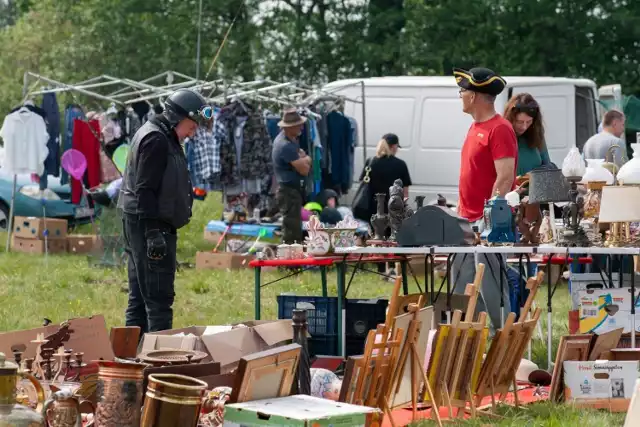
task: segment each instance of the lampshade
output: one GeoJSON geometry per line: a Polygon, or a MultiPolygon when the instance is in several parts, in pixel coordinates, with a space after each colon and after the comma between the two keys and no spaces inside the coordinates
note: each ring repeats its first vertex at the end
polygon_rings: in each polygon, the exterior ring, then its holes
{"type": "Polygon", "coordinates": [[[530,178],[529,187],[529,203],[547,203],[566,202],[570,201],[569,194],[570,186],[560,169],[549,167],[543,167],[532,170],[529,174],[530,178]]]}
{"type": "Polygon", "coordinates": [[[604,186],[602,192],[602,196],[598,221],[601,223],[626,222],[636,222],[640,221],[640,187],[630,186],[604,186]]]}

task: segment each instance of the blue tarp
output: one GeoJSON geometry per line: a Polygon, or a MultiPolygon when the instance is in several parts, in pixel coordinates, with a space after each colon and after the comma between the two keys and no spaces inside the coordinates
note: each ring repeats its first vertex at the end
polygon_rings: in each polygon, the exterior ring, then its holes
{"type": "MultiPolygon", "coordinates": [[[[274,232],[280,229],[281,225],[269,224],[233,224],[228,233],[232,235],[252,237],[258,237],[262,228],[266,230],[265,238],[272,238],[275,236],[274,232]]],[[[206,225],[206,230],[210,232],[217,232],[222,233],[227,229],[227,225],[224,221],[216,220],[212,220],[206,225]]]]}

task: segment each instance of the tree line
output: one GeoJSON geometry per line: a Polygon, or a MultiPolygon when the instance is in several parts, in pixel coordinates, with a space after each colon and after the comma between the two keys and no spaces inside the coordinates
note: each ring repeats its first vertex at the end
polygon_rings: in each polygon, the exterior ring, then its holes
{"type": "MultiPolygon", "coordinates": [[[[626,94],[640,94],[640,0],[313,0],[202,0],[202,23],[201,78],[205,77],[228,28],[234,23],[228,39],[208,77],[241,80],[268,78],[279,81],[298,80],[314,85],[342,78],[394,75],[448,75],[453,67],[487,66],[504,75],[583,77],[595,80],[599,85],[621,83],[626,94]]],[[[0,0],[0,116],[21,100],[23,72],[28,70],[65,82],[73,82],[104,74],[140,80],[169,69],[195,76],[199,0],[0,0]]]]}

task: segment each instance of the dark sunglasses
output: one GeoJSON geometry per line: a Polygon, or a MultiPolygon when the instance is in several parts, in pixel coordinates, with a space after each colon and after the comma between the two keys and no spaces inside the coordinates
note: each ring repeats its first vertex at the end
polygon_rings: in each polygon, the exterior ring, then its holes
{"type": "Polygon", "coordinates": [[[530,117],[534,117],[538,114],[539,110],[539,107],[537,103],[521,104],[517,103],[519,104],[514,105],[513,110],[518,112],[527,113],[525,114],[532,116],[530,117]]]}

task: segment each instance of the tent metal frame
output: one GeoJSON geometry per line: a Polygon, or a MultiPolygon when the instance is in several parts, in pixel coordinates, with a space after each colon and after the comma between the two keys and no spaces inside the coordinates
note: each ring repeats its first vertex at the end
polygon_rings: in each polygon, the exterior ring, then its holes
{"type": "MultiPolygon", "coordinates": [[[[43,95],[49,93],[76,93],[100,101],[106,102],[123,107],[127,107],[135,103],[156,99],[160,100],[180,88],[194,89],[203,92],[208,90],[210,94],[206,97],[209,102],[225,102],[232,99],[247,98],[270,102],[285,106],[307,108],[314,102],[322,100],[342,100],[362,105],[362,128],[363,156],[365,163],[367,156],[366,114],[365,82],[362,80],[329,89],[325,89],[309,86],[296,81],[282,82],[266,79],[243,82],[220,79],[209,81],[204,81],[173,70],[168,70],[140,81],[124,78],[119,78],[104,74],[73,84],[65,83],[28,71],[23,74],[23,105],[30,96],[43,95]],[[334,93],[343,89],[357,85],[361,85],[361,95],[353,99],[334,93]],[[95,89],[104,88],[112,86],[121,86],[106,94],[98,93],[95,89]],[[40,83],[44,83],[44,89],[32,90],[40,83]],[[29,85],[32,80],[36,80],[31,91],[29,85]],[[151,84],[163,80],[165,84],[158,85],[151,84]],[[215,92],[219,93],[212,97],[215,92]]],[[[15,200],[17,189],[17,175],[14,174],[12,193],[7,232],[6,251],[10,252],[10,244],[13,231],[15,200]]]]}

